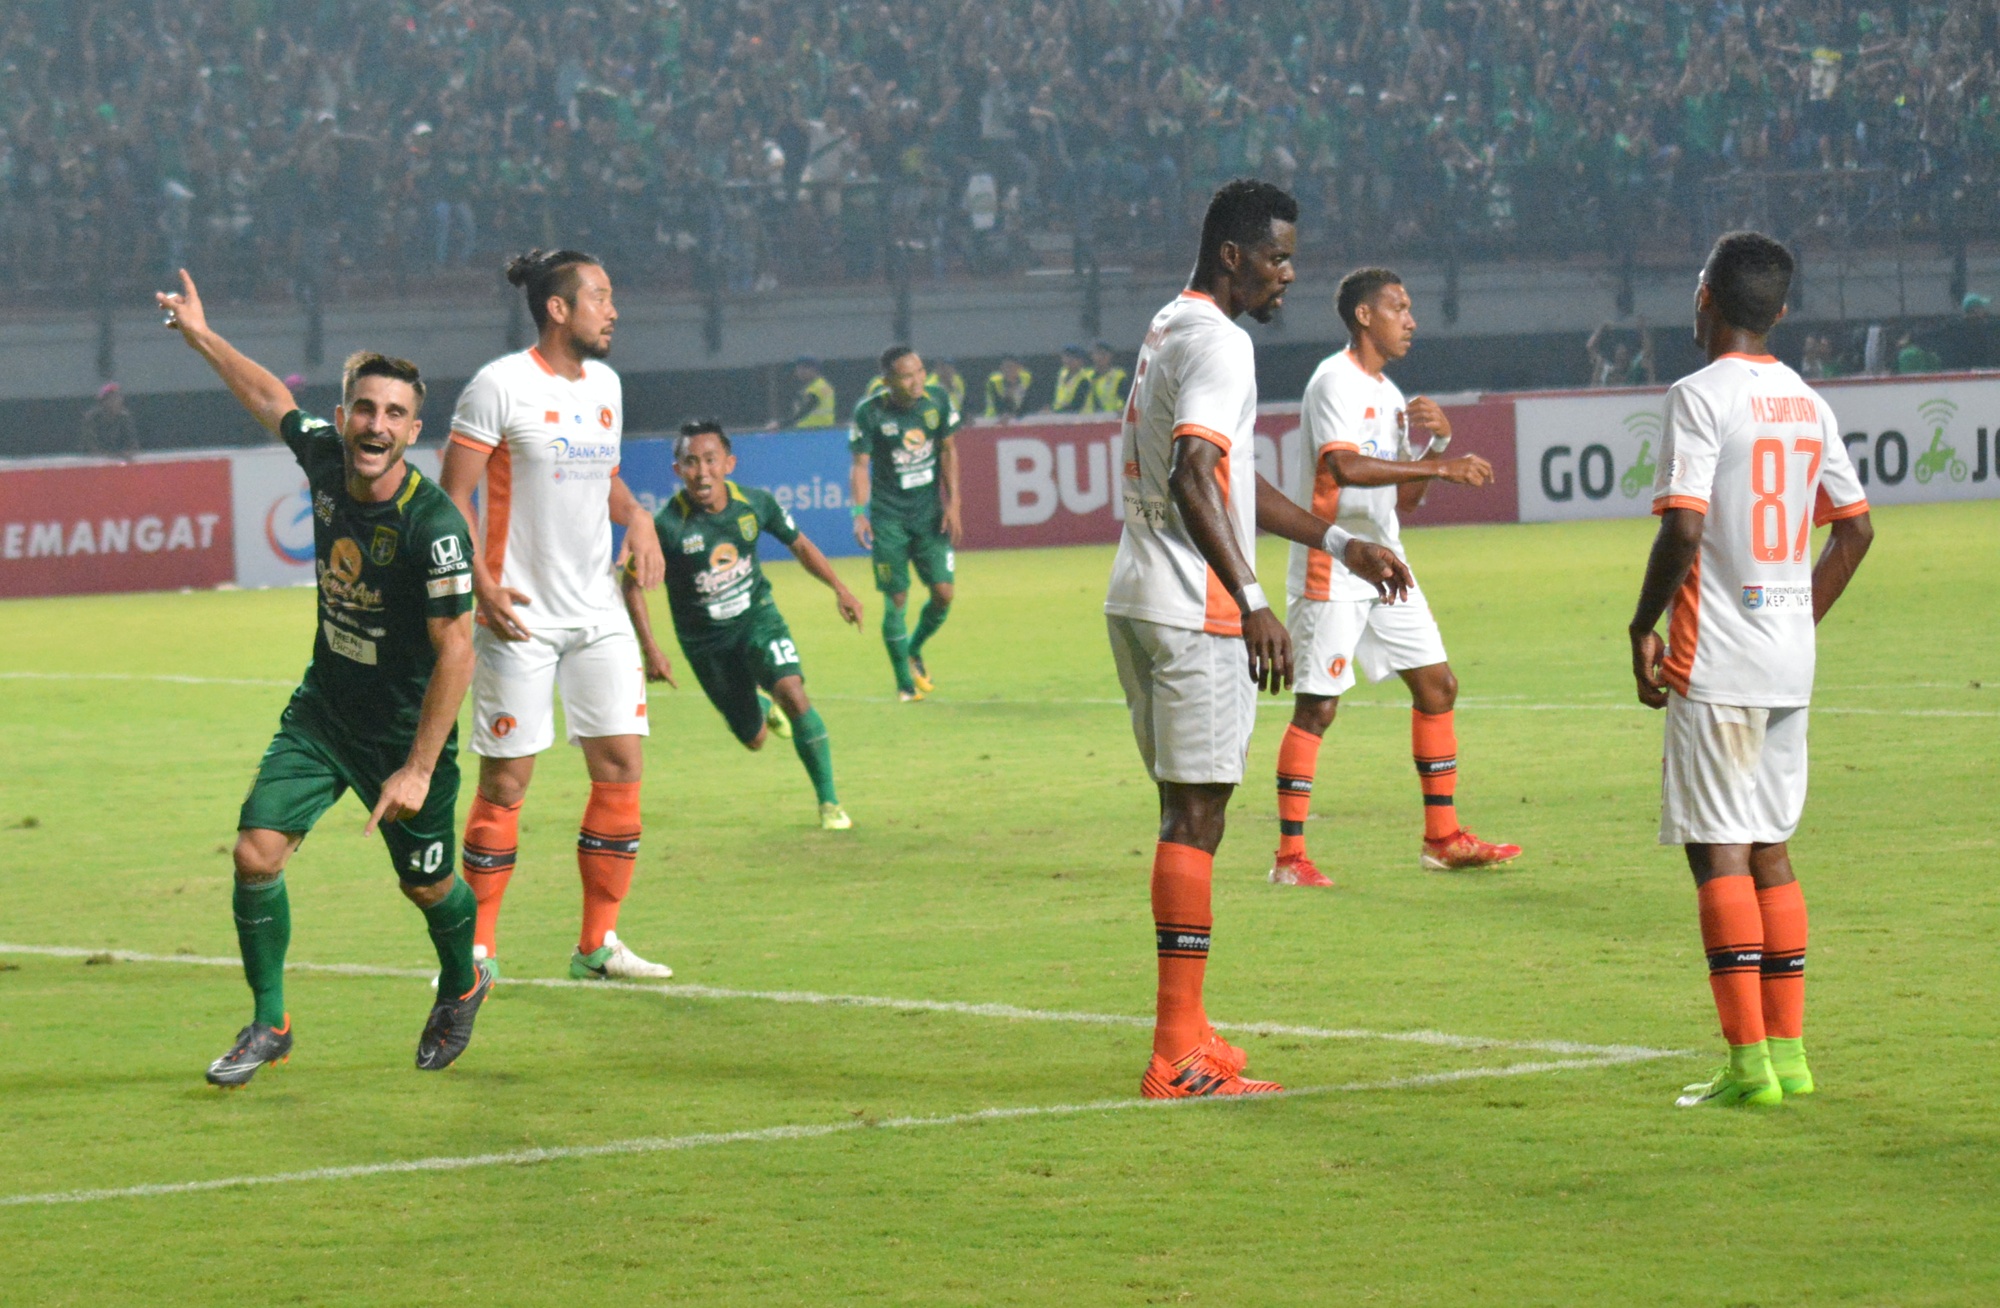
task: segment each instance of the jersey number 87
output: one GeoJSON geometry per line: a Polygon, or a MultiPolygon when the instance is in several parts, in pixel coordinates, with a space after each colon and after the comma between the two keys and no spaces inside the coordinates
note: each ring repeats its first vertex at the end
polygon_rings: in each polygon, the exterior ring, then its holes
{"type": "MultiPolygon", "coordinates": [[[[1788,544],[1794,561],[1803,561],[1811,531],[1812,505],[1805,503],[1794,542],[1790,533],[1784,496],[1787,487],[1786,452],[1782,440],[1762,437],[1753,444],[1750,465],[1751,488],[1755,497],[1752,506],[1752,554],[1758,562],[1780,562],[1786,557],[1788,544]]],[[[1805,484],[1809,490],[1818,472],[1822,454],[1822,441],[1802,438],[1793,442],[1792,453],[1806,458],[1805,484]]]]}

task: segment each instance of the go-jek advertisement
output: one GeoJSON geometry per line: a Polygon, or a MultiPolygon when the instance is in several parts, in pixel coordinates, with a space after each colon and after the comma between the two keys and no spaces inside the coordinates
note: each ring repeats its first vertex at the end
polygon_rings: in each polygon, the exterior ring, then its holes
{"type": "MultiPolygon", "coordinates": [[[[2000,466],[1996,466],[1996,445],[2000,445],[2000,376],[1833,380],[1814,387],[1833,410],[1849,454],[1874,505],[1882,505],[2000,496],[2000,466]]],[[[1665,389],[1522,395],[1514,399],[1520,520],[1528,522],[1648,515],[1662,442],[1665,389]]]]}

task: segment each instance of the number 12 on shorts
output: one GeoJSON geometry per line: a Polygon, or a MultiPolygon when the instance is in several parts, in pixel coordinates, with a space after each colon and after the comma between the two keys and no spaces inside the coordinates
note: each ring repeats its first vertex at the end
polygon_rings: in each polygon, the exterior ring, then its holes
{"type": "Polygon", "coordinates": [[[1786,556],[1788,544],[1794,561],[1804,560],[1812,526],[1811,490],[1818,472],[1822,456],[1822,441],[1803,437],[1794,441],[1791,452],[1807,460],[1803,478],[1807,494],[1794,540],[1789,527],[1785,495],[1787,487],[1786,451],[1782,440],[1766,437],[1753,443],[1750,464],[1750,480],[1754,498],[1752,506],[1752,554],[1758,562],[1781,562],[1786,556]]]}
{"type": "Polygon", "coordinates": [[[771,641],[768,646],[773,663],[780,666],[799,663],[794,641],[782,638],[771,641]]]}

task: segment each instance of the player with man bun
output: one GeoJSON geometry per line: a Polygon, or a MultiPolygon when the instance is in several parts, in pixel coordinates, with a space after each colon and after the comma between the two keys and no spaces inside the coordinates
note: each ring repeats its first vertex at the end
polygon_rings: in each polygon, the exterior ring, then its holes
{"type": "Polygon", "coordinates": [[[645,678],[640,652],[613,573],[612,524],[626,528],[625,548],[642,585],[657,585],[664,569],[652,519],[618,476],[623,416],[620,378],[605,364],[617,319],[610,277],[594,256],[575,250],[533,251],[509,262],[507,280],[523,289],[540,338],[533,348],[493,360],[478,372],[459,397],[440,479],[471,521],[474,493],[484,482],[483,523],[473,570],[478,606],[473,749],[481,758],[478,788],[465,829],[465,873],[479,899],[478,946],[485,958],[497,958],[497,915],[516,860],[520,811],[539,754],[554,742],[553,692],[560,687],[570,742],[581,747],[591,784],[576,847],[583,894],[582,925],[569,973],[578,978],[656,979],[671,976],[671,968],[642,959],[615,935],[618,912],[632,880],[641,833],[640,787],[647,722],[645,678]]]}

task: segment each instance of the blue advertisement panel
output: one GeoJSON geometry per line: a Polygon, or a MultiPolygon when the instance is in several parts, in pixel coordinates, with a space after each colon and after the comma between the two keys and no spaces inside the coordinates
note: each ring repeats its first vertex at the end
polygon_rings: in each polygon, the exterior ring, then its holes
{"type": "MultiPolygon", "coordinates": [[[[765,488],[791,513],[804,532],[828,556],[852,556],[862,553],[853,536],[848,497],[850,459],[844,426],[805,431],[731,434],[731,444],[738,463],[732,479],[741,485],[765,488]]],[[[682,487],[672,465],[673,439],[664,437],[629,437],[623,444],[620,477],[648,509],[654,512],[682,487]]]]}

